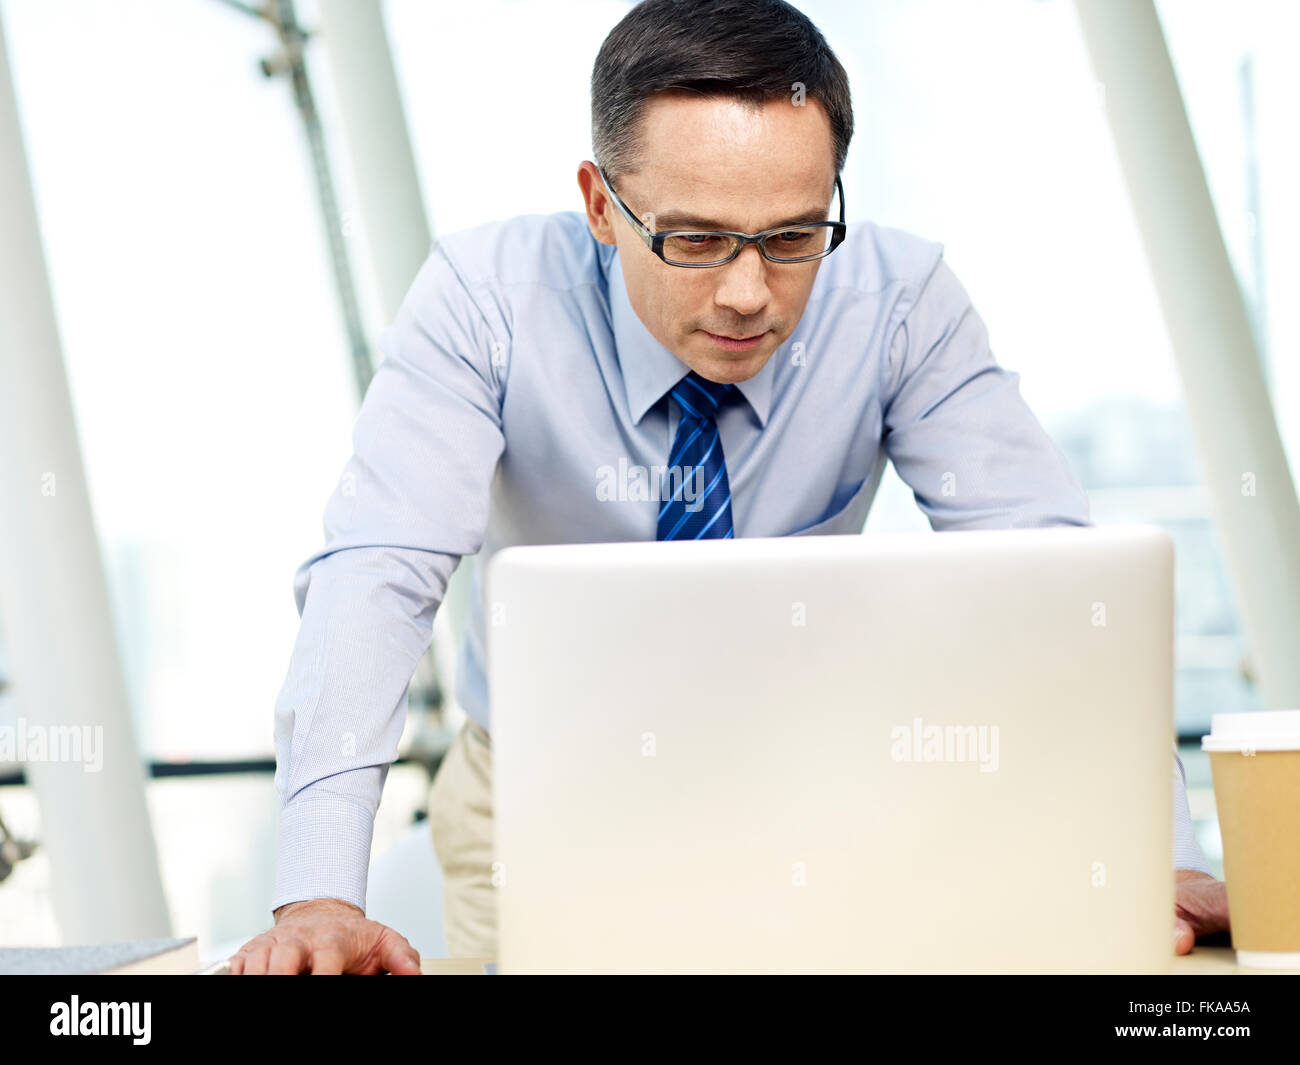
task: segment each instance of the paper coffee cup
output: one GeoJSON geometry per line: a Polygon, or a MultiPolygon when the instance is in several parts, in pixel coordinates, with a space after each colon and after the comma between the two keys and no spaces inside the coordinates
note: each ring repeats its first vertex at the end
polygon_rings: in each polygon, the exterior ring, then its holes
{"type": "Polygon", "coordinates": [[[1211,733],[1202,739],[1202,749],[1209,753],[1224,854],[1224,871],[1229,905],[1232,941],[1240,965],[1268,969],[1300,969],[1300,709],[1212,716],[1211,733]]]}

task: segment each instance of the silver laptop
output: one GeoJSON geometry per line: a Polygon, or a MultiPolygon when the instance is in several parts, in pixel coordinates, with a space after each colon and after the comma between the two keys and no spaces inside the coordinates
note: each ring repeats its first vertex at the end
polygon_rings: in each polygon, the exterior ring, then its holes
{"type": "Polygon", "coordinates": [[[1115,527],[520,547],[498,552],[486,577],[501,972],[633,973],[942,972],[1164,972],[1172,957],[1172,543],[1154,527],[1115,527]]]}

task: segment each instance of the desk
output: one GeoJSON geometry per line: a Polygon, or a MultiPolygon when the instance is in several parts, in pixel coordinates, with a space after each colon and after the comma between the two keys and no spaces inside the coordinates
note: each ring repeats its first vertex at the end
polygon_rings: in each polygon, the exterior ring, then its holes
{"type": "Polygon", "coordinates": [[[1255,975],[1300,975],[1300,970],[1268,970],[1240,966],[1236,961],[1235,952],[1230,946],[1214,945],[1216,946],[1198,945],[1187,955],[1175,956],[1170,971],[1170,975],[1232,974],[1255,975]]]}
{"type": "Polygon", "coordinates": [[[484,966],[492,959],[472,958],[431,958],[421,957],[421,970],[423,975],[484,975],[484,966]]]}
{"type": "MultiPolygon", "coordinates": [[[[1288,971],[1255,969],[1239,966],[1235,959],[1235,954],[1231,946],[1213,945],[1197,945],[1190,954],[1172,957],[1169,975],[1239,974],[1250,975],[1287,975],[1288,971]]],[[[449,958],[421,958],[422,973],[426,975],[483,975],[483,966],[489,959],[449,958]]],[[[1300,971],[1291,971],[1289,975],[1300,975],[1300,971]]]]}

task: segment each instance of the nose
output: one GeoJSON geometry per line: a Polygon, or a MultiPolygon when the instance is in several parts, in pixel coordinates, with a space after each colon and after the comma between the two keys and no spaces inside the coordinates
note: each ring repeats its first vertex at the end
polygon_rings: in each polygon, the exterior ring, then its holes
{"type": "Polygon", "coordinates": [[[720,283],[715,293],[715,303],[732,311],[738,315],[748,317],[760,313],[770,300],[770,292],[766,283],[767,263],[756,245],[752,244],[745,247],[734,261],[717,269],[721,275],[720,283]]]}

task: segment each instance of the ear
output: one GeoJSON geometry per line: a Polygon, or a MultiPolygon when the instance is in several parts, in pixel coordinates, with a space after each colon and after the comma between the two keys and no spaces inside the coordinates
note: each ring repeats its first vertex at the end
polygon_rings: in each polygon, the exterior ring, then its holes
{"type": "Polygon", "coordinates": [[[596,165],[588,159],[580,164],[577,174],[578,184],[583,197],[585,210],[589,227],[596,240],[607,245],[616,245],[614,226],[615,216],[617,209],[610,199],[596,165]]]}

